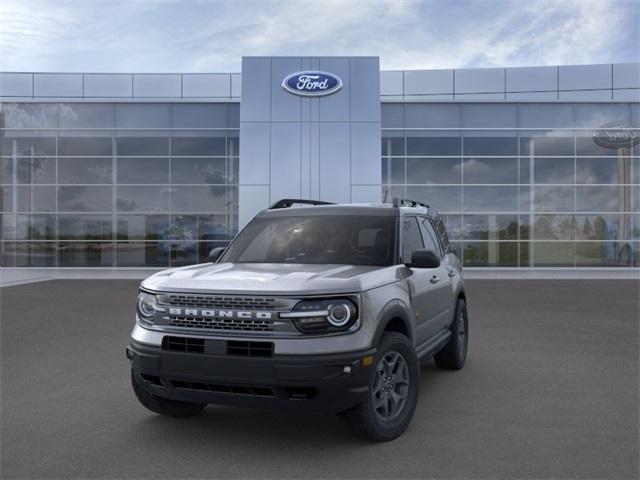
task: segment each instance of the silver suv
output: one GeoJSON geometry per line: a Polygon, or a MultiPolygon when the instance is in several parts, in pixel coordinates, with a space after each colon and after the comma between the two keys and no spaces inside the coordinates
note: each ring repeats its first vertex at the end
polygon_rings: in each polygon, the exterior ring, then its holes
{"type": "Polygon", "coordinates": [[[443,222],[423,203],[395,198],[392,204],[340,205],[317,201],[284,199],[258,214],[227,247],[212,250],[209,263],[162,271],[144,280],[140,286],[135,324],[127,350],[135,395],[144,406],[159,414],[181,417],[196,415],[209,403],[255,407],[276,407],[315,413],[338,414],[356,433],[378,441],[388,441],[405,432],[416,407],[420,381],[419,361],[433,357],[438,367],[457,371],[465,364],[468,338],[468,320],[460,259],[451,251],[443,222]]]}

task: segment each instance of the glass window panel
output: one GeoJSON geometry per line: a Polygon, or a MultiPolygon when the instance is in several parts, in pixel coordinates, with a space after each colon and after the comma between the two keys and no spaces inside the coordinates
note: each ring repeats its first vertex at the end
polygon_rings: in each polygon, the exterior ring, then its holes
{"type": "Polygon", "coordinates": [[[572,184],[575,182],[574,167],[574,158],[536,158],[533,160],[534,168],[534,182],[538,184],[550,183],[557,184],[572,184]]]}
{"type": "Polygon", "coordinates": [[[518,212],[518,187],[492,186],[479,186],[477,187],[465,186],[463,193],[464,203],[463,208],[465,212],[484,212],[488,211],[497,212],[509,211],[518,212]]]}
{"type": "Polygon", "coordinates": [[[198,217],[198,236],[199,240],[214,241],[224,241],[232,239],[235,232],[231,231],[227,215],[202,215],[198,217]]]}
{"type": "Polygon", "coordinates": [[[402,195],[399,191],[397,196],[402,196],[426,203],[441,213],[447,213],[460,212],[462,204],[462,188],[451,186],[411,186],[407,188],[406,195],[402,195]]]}
{"type": "Polygon", "coordinates": [[[635,214],[627,216],[630,220],[630,229],[628,235],[621,235],[621,238],[627,238],[635,240],[640,240],[640,214],[635,214]]]}
{"type": "Polygon", "coordinates": [[[111,215],[92,215],[81,214],[65,215],[63,214],[58,216],[58,231],[59,239],[64,240],[109,240],[113,238],[112,219],[111,215]]]}
{"type": "Polygon", "coordinates": [[[501,183],[518,184],[518,158],[482,158],[464,158],[462,163],[463,177],[464,184],[490,184],[501,183]]]}
{"type": "MultiPolygon", "coordinates": [[[[404,156],[404,137],[400,137],[384,136],[382,139],[382,156],[404,156]]],[[[387,133],[384,134],[387,135],[387,133]]]]}
{"type": "Polygon", "coordinates": [[[452,253],[453,253],[461,259],[463,258],[463,246],[462,242],[458,241],[452,241],[450,244],[450,249],[452,253]]]}
{"type": "Polygon", "coordinates": [[[88,103],[84,104],[78,103],[64,103],[60,105],[60,128],[112,128],[114,124],[114,105],[106,103],[88,103]]]}
{"type": "Polygon", "coordinates": [[[119,242],[115,244],[116,252],[116,265],[120,267],[167,267],[169,264],[169,252],[159,247],[158,243],[150,242],[119,242]]]}
{"type": "Polygon", "coordinates": [[[169,156],[169,141],[168,137],[120,137],[116,139],[118,156],[169,156]]]}
{"type": "Polygon", "coordinates": [[[533,168],[533,159],[526,157],[522,157],[518,159],[520,164],[519,169],[519,183],[526,184],[530,183],[531,179],[531,171],[533,168]]]}
{"type": "Polygon", "coordinates": [[[55,158],[39,157],[34,157],[30,158],[19,158],[16,160],[17,166],[17,182],[23,184],[54,184],[56,180],[55,176],[56,162],[55,158]]]}
{"type": "Polygon", "coordinates": [[[518,154],[518,137],[513,137],[465,136],[463,139],[463,148],[465,156],[514,156],[518,154]]]}
{"type": "Polygon", "coordinates": [[[198,242],[173,242],[167,247],[170,247],[169,253],[171,266],[180,266],[196,264],[197,263],[198,247],[198,242]]]}
{"type": "Polygon", "coordinates": [[[628,104],[600,103],[576,103],[574,108],[575,116],[575,128],[591,128],[589,127],[599,128],[608,123],[621,121],[626,122],[630,121],[630,110],[628,104]]]}
{"type": "Polygon", "coordinates": [[[198,236],[198,215],[175,215],[171,217],[171,221],[169,231],[165,236],[165,240],[169,242],[174,241],[193,240],[197,240],[198,236]]]}
{"type": "Polygon", "coordinates": [[[514,104],[493,104],[485,103],[471,104],[463,104],[463,126],[466,128],[508,128],[517,126],[517,110],[518,106],[514,104]]]}
{"type": "Polygon", "coordinates": [[[0,187],[0,212],[9,212],[13,211],[13,187],[0,187]]]}
{"type": "Polygon", "coordinates": [[[118,215],[117,220],[117,239],[122,240],[157,240],[164,239],[169,231],[169,215],[118,215]]]}
{"type": "Polygon", "coordinates": [[[226,137],[172,137],[172,156],[224,156],[226,153],[226,137]]]}
{"type": "Polygon", "coordinates": [[[172,197],[172,209],[176,212],[224,212],[228,210],[232,204],[237,205],[237,187],[211,186],[207,187],[174,187],[172,197]]]}
{"type": "Polygon", "coordinates": [[[534,224],[533,229],[533,238],[537,240],[572,240],[575,238],[576,224],[576,218],[572,215],[534,215],[533,220],[534,224]]]}
{"type": "Polygon", "coordinates": [[[628,149],[615,149],[603,147],[595,143],[593,138],[591,135],[587,137],[577,136],[576,141],[576,151],[578,156],[617,156],[620,150],[623,155],[629,153],[628,149]]]}
{"type": "Polygon", "coordinates": [[[628,157],[624,158],[576,158],[577,183],[631,183],[630,173],[630,160],[628,157]]]}
{"type": "Polygon", "coordinates": [[[578,186],[576,189],[576,210],[587,212],[611,212],[624,210],[621,200],[625,197],[630,195],[630,187],[620,186],[578,186]]]}
{"type": "Polygon", "coordinates": [[[402,259],[403,263],[411,263],[412,259],[412,255],[415,250],[422,249],[424,248],[424,244],[422,238],[417,221],[415,217],[404,217],[402,225],[403,229],[402,234],[402,259]]]}
{"type": "Polygon", "coordinates": [[[223,103],[215,104],[172,104],[172,126],[176,128],[227,128],[227,104],[223,103]]]}
{"type": "Polygon", "coordinates": [[[64,186],[58,188],[58,210],[62,212],[110,212],[113,208],[113,189],[109,186],[64,186]]]}
{"type": "Polygon", "coordinates": [[[0,158],[0,184],[12,184],[14,180],[13,177],[13,160],[10,158],[0,158]]]}
{"type": "Polygon", "coordinates": [[[519,221],[519,240],[527,240],[531,239],[531,223],[533,219],[533,215],[526,215],[520,214],[518,219],[519,221]]]}
{"type": "Polygon", "coordinates": [[[518,124],[520,128],[569,128],[573,127],[573,104],[549,104],[521,103],[518,108],[518,124]]]}
{"type": "Polygon", "coordinates": [[[230,156],[235,156],[239,155],[239,138],[237,134],[238,133],[230,133],[230,136],[227,137],[227,154],[230,156]]]}
{"type": "Polygon", "coordinates": [[[208,256],[212,249],[219,247],[226,247],[229,243],[229,241],[214,241],[212,242],[198,242],[198,263],[204,263],[209,262],[208,256]]]}
{"type": "Polygon", "coordinates": [[[461,138],[456,136],[446,137],[429,137],[409,136],[406,140],[407,155],[414,156],[459,156],[461,153],[461,138]]]}
{"type": "Polygon", "coordinates": [[[590,215],[576,215],[577,224],[576,231],[576,238],[579,240],[617,240],[633,238],[633,231],[632,218],[636,215],[622,214],[594,214],[590,215]]]}
{"type": "Polygon", "coordinates": [[[391,174],[391,184],[402,184],[406,183],[405,180],[405,158],[390,158],[391,174]]]}
{"type": "Polygon", "coordinates": [[[115,126],[118,128],[170,128],[170,104],[129,104],[119,103],[114,106],[116,115],[115,126]]]}
{"type": "Polygon", "coordinates": [[[168,212],[170,208],[170,187],[142,186],[129,187],[123,186],[118,186],[116,204],[118,212],[168,212]]]}
{"type": "Polygon", "coordinates": [[[550,242],[530,242],[529,257],[530,266],[547,267],[573,267],[575,264],[575,244],[571,242],[548,241],[550,242]]]}
{"type": "Polygon", "coordinates": [[[462,238],[462,221],[460,215],[439,215],[437,220],[441,220],[444,224],[448,236],[450,240],[457,240],[462,238]]]}
{"type": "Polygon", "coordinates": [[[113,180],[112,177],[112,158],[58,158],[58,182],[61,184],[111,184],[113,180]]]}
{"type": "Polygon", "coordinates": [[[4,128],[58,128],[58,105],[46,103],[2,103],[2,111],[4,118],[4,128]]]}
{"type": "MultiPolygon", "coordinates": [[[[10,156],[14,155],[23,156],[39,156],[56,155],[56,141],[55,137],[8,137],[3,138],[2,145],[2,155],[6,155],[10,156]]],[[[7,133],[11,136],[11,131],[7,133]]]]}
{"type": "Polygon", "coordinates": [[[462,168],[460,158],[407,158],[407,183],[412,184],[436,184],[440,183],[459,184],[462,182],[462,168]]]}
{"type": "Polygon", "coordinates": [[[640,184],[640,157],[637,157],[632,159],[632,183],[636,184],[640,184]]]}
{"type": "Polygon", "coordinates": [[[55,231],[56,226],[55,215],[51,214],[44,214],[42,215],[5,215],[2,219],[2,235],[4,239],[17,240],[56,240],[55,231]]]}
{"type": "Polygon", "coordinates": [[[4,252],[2,265],[6,267],[55,267],[56,247],[55,243],[47,242],[22,242],[18,243],[6,242],[4,245],[4,252]]]}
{"type": "Polygon", "coordinates": [[[464,253],[463,258],[464,266],[473,267],[514,267],[518,266],[518,242],[464,242],[464,253]]]}
{"type": "Polygon", "coordinates": [[[21,186],[17,188],[17,212],[51,212],[55,211],[55,186],[21,186]]]}
{"type": "Polygon", "coordinates": [[[461,127],[461,107],[459,104],[417,103],[408,103],[404,105],[405,113],[405,127],[410,128],[457,128],[461,127]]]}
{"type": "Polygon", "coordinates": [[[390,161],[392,161],[388,158],[382,158],[382,171],[381,175],[382,181],[383,184],[387,184],[390,183],[389,173],[391,168],[390,165],[390,161]]]}
{"type": "Polygon", "coordinates": [[[117,184],[169,184],[169,158],[165,158],[117,157],[117,184]]]}
{"type": "Polygon", "coordinates": [[[222,158],[173,158],[171,168],[172,182],[175,184],[222,184],[231,183],[232,177],[232,173],[227,167],[228,160],[222,158]]]}
{"type": "Polygon", "coordinates": [[[80,242],[72,243],[60,243],[58,253],[58,263],[60,267],[111,267],[113,264],[113,243],[97,242],[86,243],[80,242]]]}
{"type": "Polygon", "coordinates": [[[536,136],[524,136],[520,137],[520,155],[527,156],[574,156],[574,141],[573,137],[543,136],[547,132],[541,132],[536,136]]]}
{"type": "Polygon", "coordinates": [[[400,198],[407,198],[406,190],[406,186],[383,186],[381,190],[382,200],[383,203],[391,203],[393,198],[399,197],[400,198]]]}
{"type": "Polygon", "coordinates": [[[546,212],[573,212],[575,205],[574,199],[575,187],[565,186],[536,186],[534,189],[534,197],[533,206],[535,211],[546,212]]]}
{"type": "Polygon", "coordinates": [[[382,128],[402,128],[404,125],[404,104],[400,103],[382,103],[381,106],[381,116],[382,128]]]}
{"type": "Polygon", "coordinates": [[[240,128],[240,103],[227,103],[228,109],[228,127],[233,128],[240,128]]]}
{"type": "Polygon", "coordinates": [[[633,243],[605,242],[576,242],[576,266],[581,267],[629,267],[634,266],[634,258],[638,252],[634,252],[633,243]]]}
{"type": "Polygon", "coordinates": [[[58,155],[63,156],[112,156],[112,139],[109,137],[60,137],[58,145],[58,155]]]}
{"type": "Polygon", "coordinates": [[[464,238],[471,240],[518,240],[518,215],[465,215],[463,218],[464,238]]]}

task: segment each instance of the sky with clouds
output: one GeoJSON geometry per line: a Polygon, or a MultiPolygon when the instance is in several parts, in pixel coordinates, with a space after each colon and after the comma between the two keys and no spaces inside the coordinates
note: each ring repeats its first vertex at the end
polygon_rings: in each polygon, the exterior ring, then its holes
{"type": "Polygon", "coordinates": [[[0,71],[155,72],[238,72],[242,55],[378,55],[383,69],[442,68],[576,64],[640,61],[640,0],[516,0],[508,1],[486,0],[465,1],[449,0],[414,1],[404,0],[335,1],[331,0],[235,1],[191,0],[173,1],[41,0],[0,0],[0,71]]]}

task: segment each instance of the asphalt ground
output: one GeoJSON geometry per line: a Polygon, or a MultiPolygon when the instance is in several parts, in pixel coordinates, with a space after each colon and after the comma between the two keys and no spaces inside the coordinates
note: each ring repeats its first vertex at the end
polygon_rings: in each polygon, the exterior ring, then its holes
{"type": "Polygon", "coordinates": [[[509,478],[639,478],[639,370],[639,281],[578,280],[467,281],[470,318],[470,347],[467,365],[459,372],[440,371],[431,363],[422,368],[420,400],[412,424],[404,435],[391,443],[375,444],[357,439],[335,417],[303,416],[282,412],[210,406],[199,416],[189,419],[173,419],[156,416],[139,405],[131,390],[124,350],[132,324],[137,281],[52,281],[0,289],[1,379],[0,432],[1,478],[509,478]]]}

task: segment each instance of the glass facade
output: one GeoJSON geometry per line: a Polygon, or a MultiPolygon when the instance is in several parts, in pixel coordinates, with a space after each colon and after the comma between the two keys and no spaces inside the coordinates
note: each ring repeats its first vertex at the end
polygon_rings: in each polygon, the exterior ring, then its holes
{"type": "Polygon", "coordinates": [[[437,209],[445,219],[453,247],[468,267],[628,267],[640,264],[640,145],[628,144],[619,148],[603,148],[594,141],[594,132],[610,122],[623,122],[627,129],[636,128],[639,123],[639,105],[635,103],[545,103],[458,103],[384,103],[382,107],[382,194],[384,202],[398,196],[424,201],[437,209]]]}
{"type": "Polygon", "coordinates": [[[239,104],[234,103],[4,103],[0,107],[1,132],[0,139],[0,177],[1,257],[3,266],[28,267],[164,267],[192,264],[206,260],[210,248],[226,244],[238,231],[239,104]]]}

